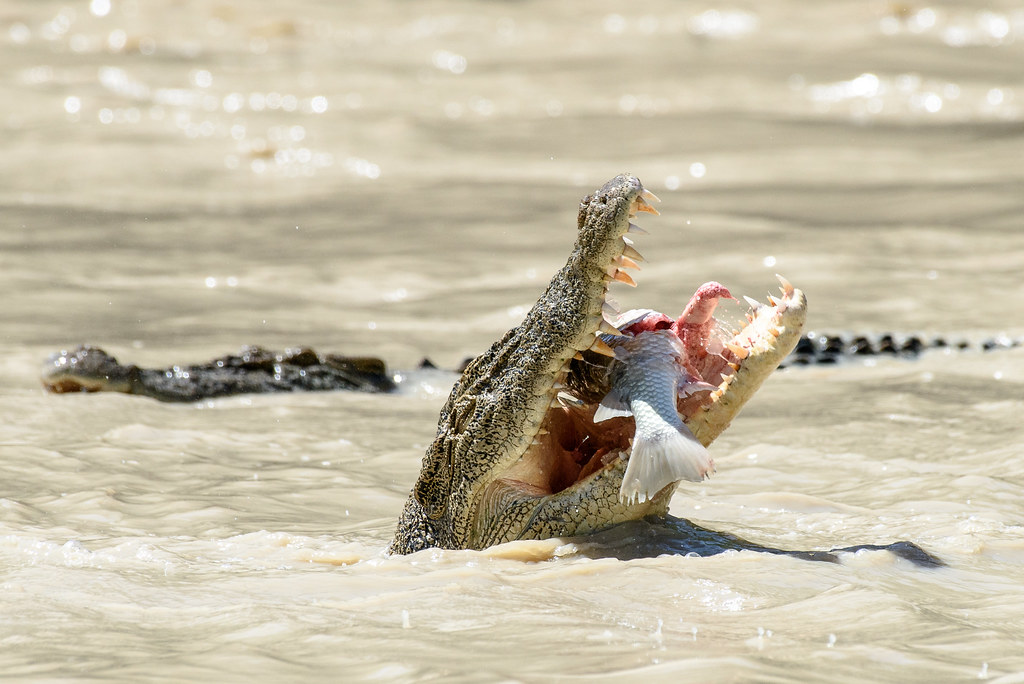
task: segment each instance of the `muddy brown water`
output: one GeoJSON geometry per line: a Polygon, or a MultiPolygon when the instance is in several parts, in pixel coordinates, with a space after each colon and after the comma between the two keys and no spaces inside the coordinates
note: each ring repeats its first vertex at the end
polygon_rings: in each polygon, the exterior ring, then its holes
{"type": "Polygon", "coordinates": [[[482,552],[430,552],[390,559],[383,554],[448,387],[435,377],[398,396],[331,394],[242,397],[181,406],[116,395],[48,396],[37,373],[48,353],[83,341],[101,345],[125,361],[154,365],[201,361],[251,343],[380,355],[399,370],[427,356],[446,367],[480,351],[523,315],[569,252],[578,198],[618,172],[635,172],[663,201],[638,246],[648,259],[635,289],[614,292],[621,304],[678,312],[696,285],[715,278],[739,293],[763,296],[780,272],[808,294],[811,329],[923,332],[973,339],[1024,332],[1024,10],[1019,3],[709,3],[378,2],[365,4],[94,0],[9,0],[0,7],[0,212],[0,286],[3,292],[0,411],[0,676],[22,681],[563,681],[1024,681],[1024,352],[929,354],[917,361],[790,370],[775,375],[712,450],[719,472],[705,484],[680,486],[670,511],[695,525],[774,548],[809,550],[907,540],[942,558],[948,567],[926,570],[881,550],[842,554],[837,565],[736,549],[703,557],[687,542],[697,528],[636,525],[587,541],[513,544],[482,552]]]}

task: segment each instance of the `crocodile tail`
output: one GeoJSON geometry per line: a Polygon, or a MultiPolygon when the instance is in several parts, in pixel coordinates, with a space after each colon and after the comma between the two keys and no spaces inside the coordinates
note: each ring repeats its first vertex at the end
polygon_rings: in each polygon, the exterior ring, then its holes
{"type": "Polygon", "coordinates": [[[672,429],[636,435],[620,488],[619,499],[625,502],[644,502],[653,498],[655,494],[668,485],[683,480],[699,482],[715,469],[709,453],[684,425],[681,430],[672,429]]]}

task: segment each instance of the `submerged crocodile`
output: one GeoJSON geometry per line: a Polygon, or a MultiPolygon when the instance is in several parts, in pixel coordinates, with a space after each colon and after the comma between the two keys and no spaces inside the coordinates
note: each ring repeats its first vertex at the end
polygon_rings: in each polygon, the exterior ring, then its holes
{"type": "Polygon", "coordinates": [[[54,393],[110,391],[146,396],[164,401],[187,402],[235,394],[295,391],[313,391],[345,389],[372,392],[391,392],[397,387],[395,381],[387,372],[384,362],[376,357],[356,357],[333,354],[320,355],[308,348],[302,347],[275,352],[255,346],[243,347],[239,354],[225,356],[203,364],[179,366],[163,369],[150,369],[121,364],[99,347],[84,345],[54,354],[43,367],[42,380],[44,387],[54,393]]]}
{"type": "MultiPolygon", "coordinates": [[[[628,521],[664,514],[679,481],[671,481],[639,496],[628,496],[624,482],[639,421],[624,416],[595,422],[595,415],[612,388],[617,364],[632,362],[616,360],[616,338],[678,333],[680,374],[693,391],[675,392],[677,414],[683,429],[705,448],[719,436],[763,382],[798,343],[807,312],[804,294],[782,279],[782,295],[752,309],[742,330],[730,331],[709,317],[717,296],[706,298],[704,324],[687,325],[687,312],[676,321],[655,312],[640,312],[640,330],[619,329],[635,325],[636,316],[620,315],[605,301],[610,283],[636,284],[626,271],[642,259],[629,235],[645,232],[630,221],[639,212],[657,213],[649,203],[655,199],[634,176],[620,175],[580,202],[577,240],[567,263],[555,276],[523,322],[468,365],[440,413],[437,436],[427,450],[418,479],[400,517],[390,551],[405,554],[431,547],[477,549],[512,540],[584,535],[628,521]],[[683,333],[686,327],[696,327],[697,335],[683,333]]],[[[696,466],[690,479],[701,480],[711,461],[696,466]]],[[[687,311],[703,299],[699,290],[687,311]]]]}

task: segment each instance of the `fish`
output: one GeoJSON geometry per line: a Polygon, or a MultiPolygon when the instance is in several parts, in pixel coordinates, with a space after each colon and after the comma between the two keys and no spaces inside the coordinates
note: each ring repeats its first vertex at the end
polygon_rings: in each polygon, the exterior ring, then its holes
{"type": "Polygon", "coordinates": [[[686,354],[680,337],[670,329],[643,330],[632,336],[610,337],[607,341],[617,356],[610,370],[611,388],[598,405],[593,418],[595,423],[618,417],[632,416],[635,422],[635,434],[619,493],[619,500],[630,503],[647,501],[668,485],[683,480],[699,482],[714,470],[714,463],[707,450],[684,424],[677,411],[676,402],[679,396],[713,387],[692,375],[686,368],[686,354]]]}

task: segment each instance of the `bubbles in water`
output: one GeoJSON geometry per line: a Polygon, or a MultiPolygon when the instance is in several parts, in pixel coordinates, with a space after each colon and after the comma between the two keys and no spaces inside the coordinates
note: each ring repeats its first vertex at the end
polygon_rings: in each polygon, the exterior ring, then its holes
{"type": "Polygon", "coordinates": [[[9,36],[12,42],[16,44],[23,44],[28,42],[31,37],[31,30],[24,23],[16,22],[9,27],[9,36]]]}
{"type": "Polygon", "coordinates": [[[203,69],[192,70],[190,74],[190,79],[194,86],[201,88],[208,88],[212,85],[213,79],[210,71],[203,69]]]}
{"type": "Polygon", "coordinates": [[[463,73],[467,70],[468,63],[467,59],[462,55],[445,50],[436,50],[432,56],[432,64],[438,69],[458,75],[463,73]]]}
{"type": "Polygon", "coordinates": [[[711,9],[700,14],[692,16],[687,23],[688,30],[694,35],[716,38],[737,38],[756,31],[759,26],[759,20],[757,16],[746,12],[711,9]]]}
{"type": "Polygon", "coordinates": [[[110,0],[91,0],[89,9],[92,14],[97,17],[105,17],[111,12],[111,5],[110,0]]]}
{"type": "Polygon", "coordinates": [[[619,34],[623,33],[626,27],[626,20],[622,15],[613,13],[606,16],[603,22],[603,28],[606,33],[613,34],[619,34]]]}

